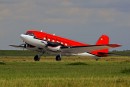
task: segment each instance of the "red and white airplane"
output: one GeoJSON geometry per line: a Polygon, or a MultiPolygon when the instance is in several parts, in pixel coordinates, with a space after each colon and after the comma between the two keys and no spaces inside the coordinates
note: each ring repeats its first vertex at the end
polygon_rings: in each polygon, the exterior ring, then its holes
{"type": "Polygon", "coordinates": [[[76,55],[87,56],[91,56],[104,57],[108,55],[109,49],[110,48],[114,48],[119,47],[122,45],[114,44],[109,44],[109,37],[106,35],[102,35],[97,42],[96,45],[91,45],[83,43],[68,39],[58,36],[57,36],[54,34],[49,34],[45,32],[34,30],[29,30],[25,33],[27,34],[21,34],[21,39],[26,43],[19,45],[10,45],[10,46],[22,48],[26,48],[26,49],[40,52],[40,54],[37,54],[34,58],[35,61],[39,61],[41,56],[46,52],[51,53],[55,53],[56,55],[56,61],[60,61],[61,59],[61,55],[76,55]]]}

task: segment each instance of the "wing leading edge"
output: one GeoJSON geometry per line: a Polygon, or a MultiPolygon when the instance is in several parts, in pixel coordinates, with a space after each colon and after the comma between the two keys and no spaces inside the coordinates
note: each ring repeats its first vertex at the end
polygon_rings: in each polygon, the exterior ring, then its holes
{"type": "Polygon", "coordinates": [[[9,46],[17,48],[25,48],[25,46],[23,45],[9,45],[9,46]]]}

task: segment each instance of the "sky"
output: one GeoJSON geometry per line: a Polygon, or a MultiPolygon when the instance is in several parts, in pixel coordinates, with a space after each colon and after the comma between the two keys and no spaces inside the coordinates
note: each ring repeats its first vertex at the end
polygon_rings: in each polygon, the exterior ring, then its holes
{"type": "Polygon", "coordinates": [[[122,47],[114,49],[115,50],[130,50],[130,0],[0,0],[0,49],[3,50],[11,50],[15,48],[9,47],[10,44],[19,44],[23,43],[21,39],[20,38],[20,34],[24,33],[28,30],[33,29],[38,30],[42,30],[46,32],[54,34],[71,39],[89,44],[95,44],[98,38],[103,34],[107,34],[110,38],[111,39],[110,43],[117,43],[122,45],[122,47]]]}

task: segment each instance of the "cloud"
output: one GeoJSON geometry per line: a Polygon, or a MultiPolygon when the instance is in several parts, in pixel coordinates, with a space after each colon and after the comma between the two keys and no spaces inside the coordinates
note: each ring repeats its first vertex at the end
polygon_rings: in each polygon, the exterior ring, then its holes
{"type": "Polygon", "coordinates": [[[10,15],[10,10],[8,9],[3,9],[5,10],[1,9],[0,12],[0,20],[2,20],[10,15]]]}
{"type": "MultiPolygon", "coordinates": [[[[79,34],[76,32],[80,32],[80,33],[85,36],[91,34],[89,33],[94,33],[93,37],[98,33],[111,32],[109,33],[115,35],[115,34],[114,30],[119,32],[119,33],[123,31],[122,28],[126,30],[128,33],[130,26],[130,9],[129,11],[130,5],[130,1],[128,0],[10,0],[12,1],[6,0],[0,0],[0,27],[1,25],[0,32],[0,36],[4,38],[5,35],[10,37],[10,34],[15,36],[11,39],[17,39],[16,35],[17,34],[13,32],[19,32],[19,33],[23,32],[27,30],[26,28],[41,28],[41,25],[45,25],[49,26],[48,30],[62,33],[66,35],[65,33],[69,31],[74,33],[72,34],[79,34]]],[[[75,37],[80,39],[83,37],[75,37]]],[[[83,40],[84,41],[86,40],[86,36],[83,40]]]]}
{"type": "MultiPolygon", "coordinates": [[[[124,17],[120,14],[126,14],[114,8],[106,7],[104,5],[111,4],[119,3],[119,0],[93,0],[89,1],[81,0],[83,2],[79,5],[85,4],[83,3],[89,4],[92,6],[90,7],[85,6],[87,7],[82,8],[78,5],[74,4],[79,1],[75,0],[77,1],[71,0],[73,1],[67,0],[54,0],[44,1],[38,0],[40,1],[28,0],[24,0],[20,2],[15,0],[12,1],[18,3],[16,5],[11,3],[12,2],[5,1],[5,5],[3,5],[2,10],[0,14],[0,20],[5,19],[3,18],[8,19],[23,20],[41,22],[45,23],[58,24],[58,23],[62,24],[66,23],[71,24],[69,23],[76,24],[81,23],[79,24],[90,22],[94,20],[95,17],[95,21],[97,20],[100,22],[114,22],[119,18],[124,17]],[[100,7],[100,6],[104,6],[105,7],[100,8],[96,8],[92,5],[96,5],[100,7]],[[8,4],[6,3],[11,4],[8,6],[4,6],[8,4]]],[[[130,13],[127,13],[128,16],[130,13]]],[[[124,20],[123,24],[125,22],[124,20]]],[[[128,22],[127,20],[126,22],[128,22]]]]}

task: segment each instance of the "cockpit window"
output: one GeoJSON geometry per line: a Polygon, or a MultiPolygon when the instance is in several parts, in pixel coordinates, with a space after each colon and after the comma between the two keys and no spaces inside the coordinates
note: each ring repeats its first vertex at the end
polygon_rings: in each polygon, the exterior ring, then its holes
{"type": "Polygon", "coordinates": [[[31,32],[27,32],[26,35],[33,36],[35,35],[31,32]]]}

